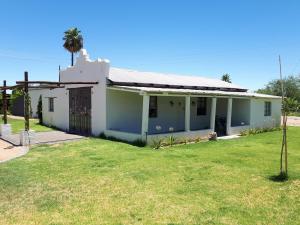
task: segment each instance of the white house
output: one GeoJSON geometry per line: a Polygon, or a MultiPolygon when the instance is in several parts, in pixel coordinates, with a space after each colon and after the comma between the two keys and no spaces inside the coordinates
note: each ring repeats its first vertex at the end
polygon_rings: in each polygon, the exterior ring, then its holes
{"type": "Polygon", "coordinates": [[[60,82],[98,82],[92,85],[66,84],[63,88],[35,90],[30,91],[33,112],[36,108],[38,99],[42,94],[43,110],[43,119],[45,124],[70,132],[97,136],[101,133],[128,141],[141,140],[151,141],[154,137],[165,136],[169,134],[179,137],[196,137],[205,136],[214,130],[219,136],[237,134],[243,130],[251,128],[279,126],[281,113],[281,101],[280,97],[247,92],[247,90],[236,85],[219,80],[194,76],[184,76],[146,72],[141,72],[130,70],[110,67],[109,61],[98,59],[92,62],[84,48],[80,53],[75,65],[60,72],[60,82]]]}

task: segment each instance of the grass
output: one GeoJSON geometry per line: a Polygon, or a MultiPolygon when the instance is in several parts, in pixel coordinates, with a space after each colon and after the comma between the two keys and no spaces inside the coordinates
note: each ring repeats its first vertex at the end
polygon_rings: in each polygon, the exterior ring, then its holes
{"type": "Polygon", "coordinates": [[[280,142],[281,132],[277,131],[249,136],[238,139],[176,146],[162,150],[153,150],[147,147],[141,148],[126,144],[93,138],[89,138],[81,141],[50,146],[44,145],[33,148],[26,156],[0,165],[0,224],[250,224],[299,224],[300,218],[300,128],[288,127],[289,153],[289,180],[285,182],[275,182],[273,178],[279,171],[280,142]]]}
{"type": "MultiPolygon", "coordinates": [[[[8,124],[11,124],[13,133],[17,133],[24,129],[24,119],[16,119],[8,118],[8,124]]],[[[50,131],[53,130],[53,129],[39,124],[37,119],[30,119],[30,129],[35,131],[38,132],[50,131]]],[[[2,119],[0,123],[3,123],[3,121],[2,119]]]]}

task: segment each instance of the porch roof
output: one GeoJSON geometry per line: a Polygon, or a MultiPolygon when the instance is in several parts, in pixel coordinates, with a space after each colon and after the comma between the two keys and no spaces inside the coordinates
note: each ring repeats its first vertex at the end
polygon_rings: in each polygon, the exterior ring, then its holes
{"type": "Polygon", "coordinates": [[[166,95],[170,94],[177,95],[175,94],[182,95],[195,95],[214,96],[228,96],[228,97],[232,96],[249,98],[253,97],[254,98],[275,99],[281,99],[281,97],[272,95],[261,94],[257,93],[245,92],[235,92],[212,90],[195,90],[189,89],[167,88],[162,88],[148,87],[126,86],[121,86],[115,85],[117,86],[112,86],[109,88],[114,89],[115,89],[123,91],[131,91],[140,93],[141,92],[145,92],[151,95],[151,94],[156,95],[154,94],[161,95],[166,95]]]}

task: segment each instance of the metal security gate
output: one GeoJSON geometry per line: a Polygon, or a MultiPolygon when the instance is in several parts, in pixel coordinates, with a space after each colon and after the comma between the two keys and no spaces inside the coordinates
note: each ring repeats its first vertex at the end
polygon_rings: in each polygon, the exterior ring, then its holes
{"type": "Polygon", "coordinates": [[[91,88],[89,87],[86,87],[82,88],[75,88],[69,89],[69,132],[72,133],[84,135],[90,135],[91,133],[91,88]]]}

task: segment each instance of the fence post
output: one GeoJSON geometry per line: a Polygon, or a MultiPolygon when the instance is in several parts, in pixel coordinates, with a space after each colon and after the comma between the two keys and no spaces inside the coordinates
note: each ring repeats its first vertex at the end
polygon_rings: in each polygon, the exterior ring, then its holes
{"type": "Polygon", "coordinates": [[[7,124],[7,99],[6,84],[6,80],[4,80],[3,83],[3,90],[2,94],[3,106],[3,118],[4,124],[7,124]]]}
{"type": "Polygon", "coordinates": [[[29,72],[25,71],[24,76],[24,82],[25,80],[24,87],[24,97],[25,105],[24,103],[25,108],[24,111],[25,127],[25,131],[29,131],[29,102],[28,84],[28,73],[29,72]]]}

